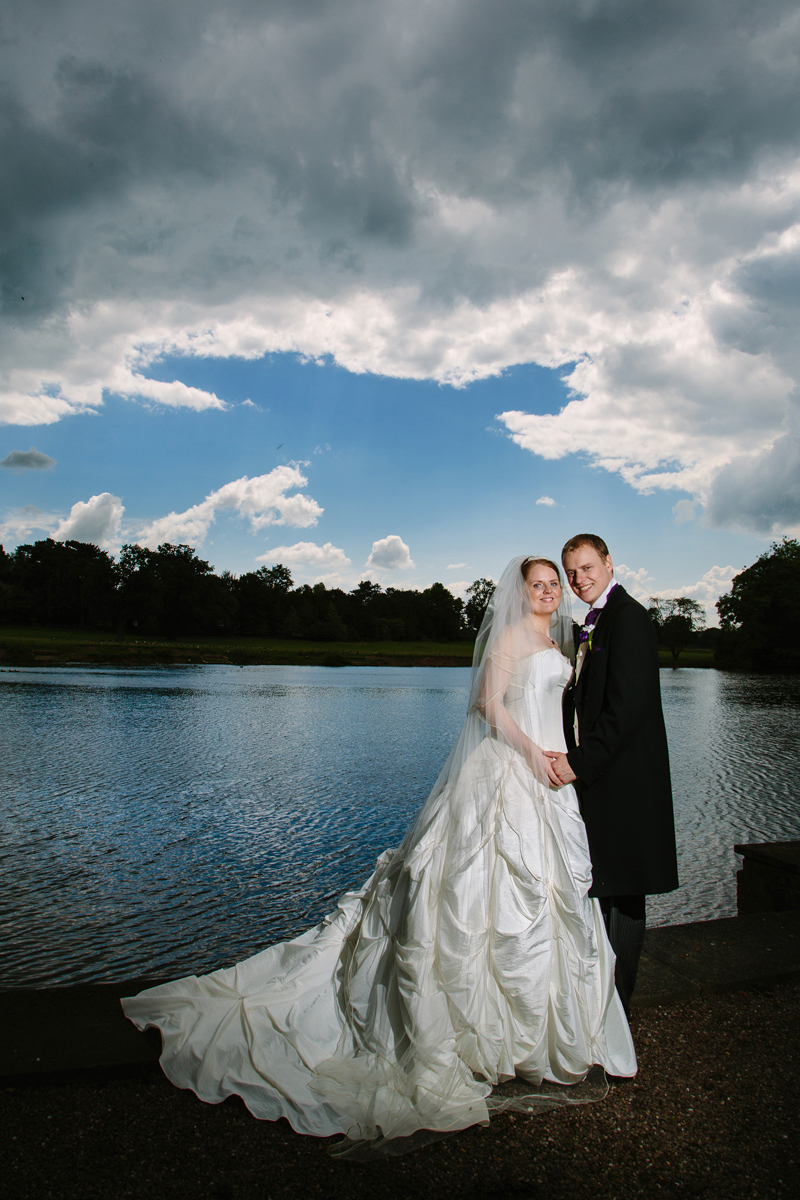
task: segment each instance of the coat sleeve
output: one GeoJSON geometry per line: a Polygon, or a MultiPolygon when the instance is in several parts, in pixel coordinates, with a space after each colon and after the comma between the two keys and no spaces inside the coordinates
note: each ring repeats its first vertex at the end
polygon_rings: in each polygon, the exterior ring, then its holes
{"type": "Polygon", "coordinates": [[[580,744],[570,751],[567,757],[572,769],[583,784],[590,785],[604,773],[612,762],[633,740],[656,706],[660,706],[657,636],[646,610],[638,604],[629,604],[618,613],[607,644],[602,651],[607,657],[604,695],[597,720],[588,728],[580,727],[580,744]]]}

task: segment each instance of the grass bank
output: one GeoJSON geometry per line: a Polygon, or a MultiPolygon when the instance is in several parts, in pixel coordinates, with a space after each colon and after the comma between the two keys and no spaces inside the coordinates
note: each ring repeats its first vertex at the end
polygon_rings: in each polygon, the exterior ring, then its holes
{"type": "Polygon", "coordinates": [[[277,665],[470,666],[472,654],[472,643],[396,642],[325,642],[232,636],[167,638],[121,637],[109,632],[94,632],[40,628],[0,627],[0,663],[11,666],[40,666],[73,664],[131,666],[216,663],[239,665],[277,665]]]}
{"type": "MultiPolygon", "coordinates": [[[[381,666],[470,666],[473,646],[470,642],[443,643],[425,642],[316,642],[290,639],[236,637],[150,638],[115,635],[109,632],[93,632],[47,628],[0,627],[0,663],[9,666],[36,666],[73,664],[131,666],[216,663],[239,665],[358,665],[381,666]]],[[[689,649],[682,652],[678,666],[683,667],[713,667],[713,652],[708,649],[689,649]]],[[[666,649],[659,652],[660,667],[672,667],[672,657],[666,649]]]]}

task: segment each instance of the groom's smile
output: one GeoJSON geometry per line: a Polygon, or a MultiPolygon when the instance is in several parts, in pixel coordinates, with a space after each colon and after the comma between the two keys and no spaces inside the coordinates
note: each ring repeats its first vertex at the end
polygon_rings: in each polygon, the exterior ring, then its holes
{"type": "Polygon", "coordinates": [[[576,549],[566,553],[563,560],[565,574],[572,590],[579,599],[590,605],[603,594],[613,577],[613,563],[610,556],[602,557],[590,544],[583,544],[576,549]]]}

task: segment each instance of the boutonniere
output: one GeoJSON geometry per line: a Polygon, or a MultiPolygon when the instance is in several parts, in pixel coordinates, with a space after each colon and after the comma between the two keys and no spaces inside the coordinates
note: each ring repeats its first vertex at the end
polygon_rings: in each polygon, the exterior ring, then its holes
{"type": "Polygon", "coordinates": [[[589,652],[592,648],[592,641],[599,610],[590,610],[579,635],[579,643],[588,643],[587,648],[589,652]]]}

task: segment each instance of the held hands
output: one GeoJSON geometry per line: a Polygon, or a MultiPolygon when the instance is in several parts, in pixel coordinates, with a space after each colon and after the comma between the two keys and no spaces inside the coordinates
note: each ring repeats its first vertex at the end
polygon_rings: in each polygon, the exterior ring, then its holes
{"type": "Polygon", "coordinates": [[[557,781],[554,786],[559,787],[573,782],[577,778],[570,766],[566,755],[562,752],[553,752],[545,751],[544,754],[548,762],[548,767],[553,773],[557,781]]]}
{"type": "Polygon", "coordinates": [[[533,773],[537,779],[553,788],[560,788],[567,781],[560,778],[551,759],[556,756],[551,752],[543,751],[531,742],[528,752],[524,755],[533,773]]]}

